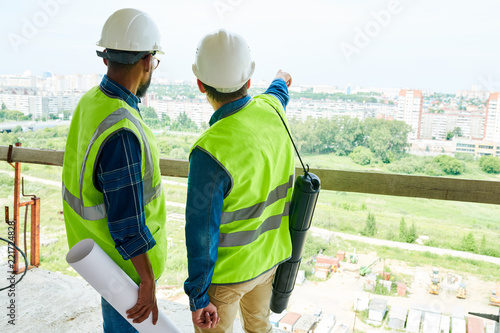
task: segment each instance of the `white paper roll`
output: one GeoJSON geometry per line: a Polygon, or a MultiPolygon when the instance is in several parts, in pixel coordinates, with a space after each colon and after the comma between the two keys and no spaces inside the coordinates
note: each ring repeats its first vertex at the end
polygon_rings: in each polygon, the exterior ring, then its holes
{"type": "Polygon", "coordinates": [[[133,307],[137,301],[139,288],[133,280],[106,254],[94,240],[90,239],[84,239],[71,248],[66,257],[68,264],[72,267],[110,304],[137,330],[142,333],[165,332],[181,332],[160,310],[156,326],[152,322],[152,313],[143,323],[135,323],[130,319],[127,318],[126,311],[133,307]]]}

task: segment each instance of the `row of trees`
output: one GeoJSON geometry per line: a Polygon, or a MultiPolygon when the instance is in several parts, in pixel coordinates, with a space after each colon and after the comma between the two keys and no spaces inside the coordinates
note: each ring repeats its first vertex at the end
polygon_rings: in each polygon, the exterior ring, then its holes
{"type": "Polygon", "coordinates": [[[31,114],[29,115],[25,115],[21,112],[19,111],[15,111],[4,109],[2,106],[2,110],[0,110],[0,121],[10,120],[21,121],[31,120],[32,116],[31,114]]]}
{"type": "Polygon", "coordinates": [[[481,241],[478,246],[475,239],[474,234],[472,231],[467,234],[463,236],[460,246],[459,250],[490,256],[496,257],[500,257],[500,250],[488,247],[485,234],[483,234],[481,241]]]}
{"type": "MultiPolygon", "coordinates": [[[[474,170],[473,164],[477,163],[472,155],[466,154],[457,154],[453,157],[446,155],[441,155],[434,157],[424,157],[411,155],[407,155],[387,166],[387,169],[392,172],[407,174],[425,174],[430,176],[459,175],[463,173],[469,168],[474,170]]],[[[479,159],[479,166],[483,172],[491,174],[500,174],[500,158],[489,155],[483,156],[479,159]]],[[[361,147],[356,149],[350,156],[354,162],[363,165],[370,164],[370,158],[373,158],[373,154],[365,148],[361,147]]]]}
{"type": "Polygon", "coordinates": [[[151,128],[156,129],[160,129],[167,128],[173,131],[192,132],[197,132],[201,129],[205,129],[207,126],[198,127],[194,121],[189,118],[185,112],[183,112],[176,118],[172,121],[168,115],[164,114],[163,113],[160,119],[153,107],[141,107],[141,113],[144,119],[144,122],[151,128]]]}
{"type": "MultiPolygon", "coordinates": [[[[413,221],[411,227],[407,226],[404,218],[402,217],[400,222],[399,233],[399,237],[397,240],[408,243],[414,243],[418,238],[417,229],[413,221]]],[[[374,237],[377,233],[377,228],[375,216],[373,213],[369,213],[366,220],[364,228],[360,232],[361,235],[369,237],[374,237]]]]}
{"type": "Polygon", "coordinates": [[[333,93],[314,93],[312,88],[302,92],[290,92],[290,97],[293,99],[299,99],[303,98],[315,100],[326,100],[347,101],[351,101],[357,103],[377,103],[378,101],[377,97],[378,97],[382,94],[371,92],[373,93],[359,93],[355,94],[333,93]]]}
{"type": "MultiPolygon", "coordinates": [[[[500,255],[500,250],[495,249],[488,247],[485,235],[483,233],[482,239],[478,245],[472,231],[471,231],[463,236],[459,243],[452,245],[453,249],[469,252],[490,256],[499,257],[500,255]]],[[[413,243],[419,238],[414,220],[410,226],[408,226],[403,216],[400,221],[399,230],[399,237],[395,235],[391,240],[395,240],[408,243],[413,243]]],[[[360,232],[361,235],[369,237],[374,237],[378,232],[375,215],[373,213],[369,213],[366,220],[363,228],[360,232]]]]}
{"type": "MultiPolygon", "coordinates": [[[[301,121],[294,119],[290,120],[290,126],[299,149],[302,153],[315,154],[319,154],[334,153],[341,156],[348,156],[358,147],[365,147],[374,155],[365,156],[364,159],[372,160],[377,159],[385,163],[388,163],[403,156],[408,146],[408,135],[411,129],[406,123],[399,121],[391,121],[379,119],[368,118],[361,120],[347,116],[340,116],[329,119],[323,118],[315,119],[309,118],[305,121],[301,121]]],[[[367,152],[358,149],[358,153],[367,152]]]]}

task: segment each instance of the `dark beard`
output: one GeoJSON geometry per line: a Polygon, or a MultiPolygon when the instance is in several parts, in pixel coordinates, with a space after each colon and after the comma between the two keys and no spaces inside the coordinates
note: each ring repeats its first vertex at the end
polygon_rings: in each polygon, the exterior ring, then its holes
{"type": "Polygon", "coordinates": [[[136,96],[140,98],[144,97],[145,96],[148,89],[150,85],[152,76],[151,74],[147,82],[142,85],[139,85],[137,89],[136,96]]]}

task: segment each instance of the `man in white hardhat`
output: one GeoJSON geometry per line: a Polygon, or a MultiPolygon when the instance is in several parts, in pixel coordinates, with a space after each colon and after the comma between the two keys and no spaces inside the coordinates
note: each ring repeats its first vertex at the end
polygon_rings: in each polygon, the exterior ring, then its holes
{"type": "Polygon", "coordinates": [[[288,90],[292,80],[290,75],[280,70],[265,93],[252,98],[247,93],[255,67],[248,44],[240,35],[222,30],[204,36],[199,44],[193,69],[200,92],[207,94],[207,99],[215,111],[211,118],[209,128],[197,141],[191,150],[186,211],[186,238],[189,276],[183,287],[189,297],[195,331],[231,332],[236,313],[240,310],[246,332],[271,332],[272,328],[269,319],[273,277],[277,266],[289,258],[292,250],[289,231],[288,214],[294,176],[294,156],[293,147],[285,127],[286,122],[285,109],[289,99],[288,90]]]}
{"type": "MultiPolygon", "coordinates": [[[[154,135],[142,120],[138,106],[148,87],[154,70],[160,61],[154,55],[161,52],[159,31],[153,20],[146,13],[129,8],[119,10],[110,16],[102,29],[102,35],[97,44],[105,49],[97,52],[107,66],[107,72],[99,86],[92,88],[83,96],[74,112],[67,140],[62,174],[63,184],[63,203],[68,242],[70,248],[83,239],[91,237],[139,286],[138,299],[136,305],[127,311],[128,318],[138,323],[149,320],[156,324],[158,314],[155,292],[155,282],[164,271],[167,245],[165,224],[166,220],[166,209],[159,165],[159,155],[154,135]]],[[[102,297],[103,332],[137,332],[134,328],[102,297]]]]}

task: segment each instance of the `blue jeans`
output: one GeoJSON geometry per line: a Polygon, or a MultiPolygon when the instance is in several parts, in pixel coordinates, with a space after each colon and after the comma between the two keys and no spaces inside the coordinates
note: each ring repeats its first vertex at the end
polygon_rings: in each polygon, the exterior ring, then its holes
{"type": "Polygon", "coordinates": [[[124,318],[103,298],[101,298],[101,302],[103,319],[103,327],[104,333],[138,333],[138,331],[124,318]]]}

